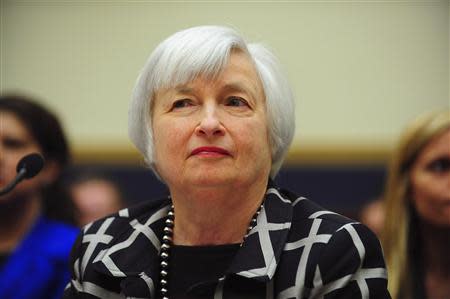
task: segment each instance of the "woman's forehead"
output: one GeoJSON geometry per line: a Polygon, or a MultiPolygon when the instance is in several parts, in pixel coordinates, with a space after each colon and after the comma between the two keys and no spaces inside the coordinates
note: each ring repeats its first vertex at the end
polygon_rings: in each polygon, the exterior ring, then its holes
{"type": "Polygon", "coordinates": [[[422,158],[422,160],[432,159],[436,156],[445,155],[449,155],[450,151],[450,129],[447,129],[430,140],[419,155],[419,159],[422,158]]]}

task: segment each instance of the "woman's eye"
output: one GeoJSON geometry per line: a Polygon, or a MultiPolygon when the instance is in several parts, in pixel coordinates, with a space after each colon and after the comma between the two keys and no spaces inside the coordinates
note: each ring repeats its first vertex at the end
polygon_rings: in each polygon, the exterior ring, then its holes
{"type": "Polygon", "coordinates": [[[172,106],[172,109],[175,109],[184,108],[192,105],[191,101],[188,99],[180,99],[175,101],[172,106]]]}
{"type": "Polygon", "coordinates": [[[248,106],[247,101],[245,99],[238,97],[231,97],[227,99],[226,105],[229,106],[233,106],[237,107],[242,106],[248,106]]]}
{"type": "Polygon", "coordinates": [[[26,146],[26,141],[21,140],[13,138],[5,138],[3,141],[3,143],[6,148],[15,149],[22,148],[26,146]]]}
{"type": "Polygon", "coordinates": [[[430,163],[427,167],[430,171],[438,173],[443,173],[449,171],[450,171],[450,158],[438,158],[430,163]]]}

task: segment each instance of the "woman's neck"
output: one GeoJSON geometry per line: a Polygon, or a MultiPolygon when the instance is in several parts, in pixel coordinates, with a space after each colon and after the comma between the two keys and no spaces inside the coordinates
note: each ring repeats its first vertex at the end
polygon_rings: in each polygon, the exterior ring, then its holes
{"type": "Polygon", "coordinates": [[[446,227],[440,227],[424,222],[420,222],[419,227],[422,246],[422,253],[426,266],[425,270],[435,272],[444,275],[450,275],[450,228],[446,227]]]}
{"type": "Polygon", "coordinates": [[[450,287],[447,282],[450,281],[450,228],[438,227],[428,223],[422,222],[419,225],[420,236],[422,251],[422,259],[424,266],[424,282],[427,295],[430,298],[450,298],[450,287]]]}
{"type": "Polygon", "coordinates": [[[260,182],[248,187],[238,186],[218,188],[207,188],[183,189],[184,192],[178,192],[171,189],[171,193],[175,211],[175,221],[173,241],[175,245],[215,245],[237,243],[242,242],[247,231],[251,220],[261,204],[264,197],[267,185],[267,181],[260,182]]]}
{"type": "Polygon", "coordinates": [[[12,198],[5,202],[0,202],[0,252],[11,252],[19,243],[34,223],[41,211],[41,203],[39,198],[21,197],[19,198],[12,198]]]}

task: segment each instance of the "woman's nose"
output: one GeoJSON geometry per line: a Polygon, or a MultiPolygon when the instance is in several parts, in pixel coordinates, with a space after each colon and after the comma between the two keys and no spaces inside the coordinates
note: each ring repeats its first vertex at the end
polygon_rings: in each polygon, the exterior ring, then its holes
{"type": "Polygon", "coordinates": [[[195,133],[200,136],[209,137],[213,137],[220,136],[224,135],[224,128],[219,118],[217,108],[215,105],[207,105],[202,110],[201,117],[200,121],[195,130],[195,133]]]}

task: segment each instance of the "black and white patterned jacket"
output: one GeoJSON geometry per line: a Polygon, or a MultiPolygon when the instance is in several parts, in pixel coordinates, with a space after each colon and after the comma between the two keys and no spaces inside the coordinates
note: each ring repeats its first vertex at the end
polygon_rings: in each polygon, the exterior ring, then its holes
{"type": "MultiPolygon", "coordinates": [[[[379,242],[372,232],[362,225],[340,215],[326,210],[306,199],[269,185],[263,207],[257,219],[257,224],[252,230],[237,253],[224,277],[216,281],[197,285],[192,290],[194,294],[208,294],[207,298],[276,298],[280,299],[297,298],[343,298],[390,298],[387,288],[387,276],[383,257],[379,242]]],[[[72,254],[72,279],[65,291],[64,298],[158,298],[157,287],[159,268],[158,252],[160,247],[163,227],[170,204],[168,199],[152,201],[119,212],[85,227],[74,246],[72,254]]]]}

